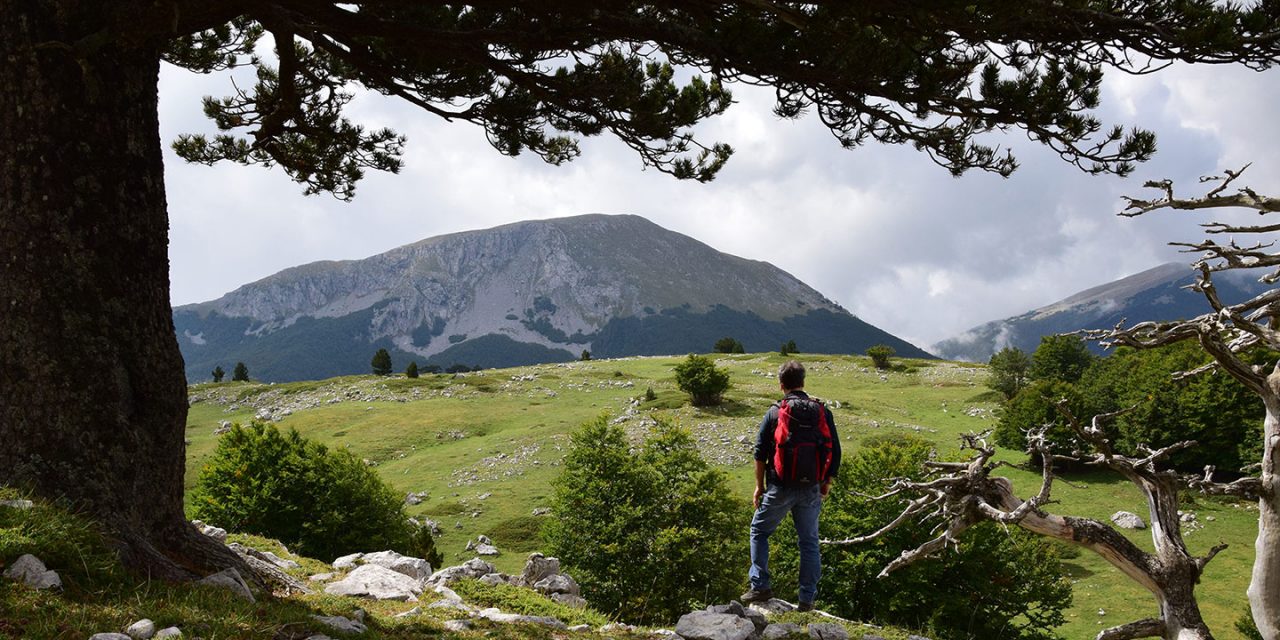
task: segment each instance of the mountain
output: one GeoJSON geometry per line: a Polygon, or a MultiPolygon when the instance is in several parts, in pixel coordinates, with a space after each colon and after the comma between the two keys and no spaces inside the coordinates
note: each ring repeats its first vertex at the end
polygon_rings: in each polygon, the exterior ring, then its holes
{"type": "Polygon", "coordinates": [[[389,349],[397,371],[415,359],[419,366],[461,364],[497,367],[576,359],[584,349],[599,357],[707,352],[718,338],[733,336],[750,351],[772,351],[789,339],[805,352],[860,353],[870,346],[884,342],[906,357],[931,357],[926,352],[855,317],[807,285],[771,264],[732,256],[634,215],[594,215],[521,222],[485,230],[437,236],[358,261],[318,262],[292,268],[241,287],[217,300],[174,308],[174,320],[189,380],[204,380],[217,364],[229,371],[236,361],[246,362],[254,379],[269,381],[312,379],[370,371],[370,358],[379,347],[389,349]]]}
{"type": "MultiPolygon", "coordinates": [[[[1209,310],[1203,295],[1184,288],[1195,280],[1196,273],[1186,263],[1166,263],[1151,269],[1077,293],[1056,303],[1015,316],[986,323],[933,345],[929,350],[945,359],[985,362],[997,351],[1006,347],[1016,347],[1030,354],[1038,346],[1041,336],[1087,329],[1108,329],[1123,321],[1134,323],[1147,320],[1170,321],[1198,316],[1209,310]]],[[[1264,288],[1247,274],[1234,272],[1215,274],[1214,284],[1226,304],[1238,303],[1260,293],[1264,288]]],[[[1090,345],[1095,351],[1101,353],[1099,346],[1090,345]]]]}

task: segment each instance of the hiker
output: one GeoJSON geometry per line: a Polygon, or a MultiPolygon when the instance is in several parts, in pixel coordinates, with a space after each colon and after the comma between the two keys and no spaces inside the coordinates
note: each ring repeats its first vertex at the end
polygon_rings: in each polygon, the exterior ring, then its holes
{"type": "Polygon", "coordinates": [[[813,610],[821,569],[818,523],[822,502],[829,493],[840,463],[841,449],[832,414],[826,406],[804,392],[805,370],[802,364],[792,359],[780,367],[778,377],[785,398],[770,407],[762,420],[754,448],[756,486],[752,500],[756,509],[750,527],[750,589],[740,597],[743,603],[768,601],[773,598],[768,567],[769,538],[784,517],[790,512],[797,532],[800,557],[798,610],[805,611],[813,610]]]}

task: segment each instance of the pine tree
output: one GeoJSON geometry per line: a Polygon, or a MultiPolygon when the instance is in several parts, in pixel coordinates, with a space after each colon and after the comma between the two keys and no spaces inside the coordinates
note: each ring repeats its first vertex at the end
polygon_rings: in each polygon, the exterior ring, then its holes
{"type": "Polygon", "coordinates": [[[213,369],[212,374],[213,382],[217,383],[221,383],[225,375],[225,371],[218,365],[213,369]]]}
{"type": "Polygon", "coordinates": [[[371,361],[371,365],[373,374],[381,376],[389,375],[392,373],[393,367],[389,352],[384,348],[380,348],[375,354],[371,361]]]}
{"type": "Polygon", "coordinates": [[[234,381],[248,382],[250,380],[247,366],[242,362],[237,362],[236,366],[234,367],[232,379],[234,381]]]}
{"type": "Polygon", "coordinates": [[[405,372],[407,378],[414,379],[419,378],[419,370],[416,362],[410,362],[405,372]]]}

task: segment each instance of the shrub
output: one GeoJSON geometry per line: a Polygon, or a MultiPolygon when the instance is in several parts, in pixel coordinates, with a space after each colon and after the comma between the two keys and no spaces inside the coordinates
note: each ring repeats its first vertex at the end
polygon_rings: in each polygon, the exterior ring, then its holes
{"type": "MultiPolygon", "coordinates": [[[[1052,380],[1041,380],[1032,383],[1017,394],[1001,411],[994,433],[994,440],[999,446],[1020,451],[1027,451],[1027,431],[1048,425],[1047,438],[1050,446],[1055,453],[1066,455],[1080,449],[1082,444],[1056,406],[1058,401],[1065,398],[1068,402],[1068,407],[1078,419],[1087,420],[1079,392],[1073,384],[1052,380]]],[[[1035,461],[1039,460],[1038,455],[1032,455],[1035,461]]]]}
{"type": "Polygon", "coordinates": [[[988,363],[988,371],[989,375],[986,386],[1002,394],[1007,402],[1016,396],[1030,382],[1031,358],[1023,351],[1015,347],[1007,347],[992,355],[988,363]]]}
{"type": "Polygon", "coordinates": [[[896,352],[891,346],[880,344],[867,348],[866,355],[870,357],[875,367],[882,370],[889,369],[891,364],[890,359],[896,352]]]}
{"type": "Polygon", "coordinates": [[[721,403],[723,393],[730,387],[730,379],[728,371],[718,367],[707,357],[693,354],[689,354],[685,361],[675,365],[675,376],[678,387],[690,395],[692,403],[697,406],[707,406],[721,403]]]}
{"type": "Polygon", "coordinates": [[[371,360],[371,366],[373,374],[383,376],[391,374],[393,367],[391,358],[389,352],[384,348],[379,348],[371,360]]]}
{"type": "Polygon", "coordinates": [[[222,436],[211,459],[202,470],[192,498],[194,516],[233,531],[256,534],[279,540],[301,555],[319,558],[332,558],[353,552],[389,549],[419,557],[435,548],[428,532],[407,522],[401,497],[360,460],[345,450],[331,450],[290,430],[284,434],[274,426],[255,422],[248,426],[233,425],[231,431],[222,436]]]}
{"type": "Polygon", "coordinates": [[[644,397],[644,401],[651,402],[657,399],[657,394],[653,391],[652,387],[647,387],[644,397]]]}
{"type": "Polygon", "coordinates": [[[600,417],[575,431],[551,502],[552,516],[542,530],[550,552],[560,558],[584,589],[584,595],[596,608],[637,624],[669,623],[701,603],[727,601],[740,585],[742,566],[724,560],[742,554],[742,503],[731,495],[725,474],[703,461],[690,434],[661,421],[654,427],[638,452],[631,450],[623,429],[600,417]]]}
{"type": "Polygon", "coordinates": [[[1072,383],[1079,381],[1096,357],[1089,351],[1082,338],[1075,335],[1048,335],[1042,337],[1040,344],[1032,355],[1031,380],[1056,380],[1072,383]]]}
{"type": "MultiPolygon", "coordinates": [[[[1047,640],[1058,637],[1051,631],[1065,621],[1063,611],[1071,605],[1071,591],[1053,542],[1015,528],[1007,530],[987,522],[969,529],[954,548],[878,579],[877,574],[905,549],[911,549],[936,536],[928,522],[899,528],[871,543],[847,546],[823,545],[823,575],[820,596],[824,609],[847,618],[926,630],[929,636],[942,639],[996,639],[1047,640]]],[[[885,492],[893,476],[923,479],[933,444],[916,436],[894,435],[866,439],[856,453],[847,457],[821,515],[823,537],[840,539],[873,532],[894,519],[902,511],[902,502],[867,497],[885,492]]],[[[789,518],[773,537],[771,563],[775,591],[786,593],[795,590],[798,562],[794,529],[789,518]]]]}

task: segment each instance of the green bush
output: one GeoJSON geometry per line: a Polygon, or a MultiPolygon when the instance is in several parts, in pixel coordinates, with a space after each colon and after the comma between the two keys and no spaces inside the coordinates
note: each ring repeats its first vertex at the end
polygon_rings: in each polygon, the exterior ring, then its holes
{"type": "Polygon", "coordinates": [[[232,531],[255,534],[280,540],[300,555],[328,559],[354,552],[390,549],[419,558],[434,553],[434,544],[427,529],[411,525],[404,514],[402,498],[359,459],[344,450],[331,450],[290,430],[285,434],[272,425],[254,423],[246,427],[236,425],[220,439],[213,455],[201,472],[191,503],[195,517],[232,531]]]}
{"type": "Polygon", "coordinates": [[[542,530],[550,553],[560,558],[567,570],[581,584],[585,596],[596,608],[637,624],[670,623],[702,602],[724,602],[735,594],[742,578],[743,566],[725,559],[742,556],[746,544],[742,539],[744,505],[730,494],[725,473],[709,466],[700,456],[690,433],[659,421],[638,451],[633,451],[622,428],[601,418],[586,424],[574,433],[551,503],[552,515],[542,530]]]}
{"type": "Polygon", "coordinates": [[[1048,335],[1042,337],[1040,344],[1032,355],[1031,378],[1035,380],[1056,380],[1071,383],[1078,382],[1096,358],[1089,350],[1081,337],[1074,335],[1048,335]]]}
{"type": "Polygon", "coordinates": [[[675,365],[675,376],[678,387],[690,395],[692,403],[697,406],[706,406],[720,404],[723,394],[730,386],[730,379],[728,371],[718,367],[707,357],[693,354],[689,354],[685,361],[675,365]]]}
{"type": "MultiPolygon", "coordinates": [[[[1081,450],[1082,443],[1056,406],[1058,401],[1066,398],[1068,407],[1079,420],[1089,420],[1091,411],[1084,406],[1077,387],[1069,383],[1053,380],[1038,380],[1023,389],[1001,410],[994,433],[995,443],[1002,447],[1019,451],[1027,451],[1027,431],[1048,425],[1047,438],[1050,446],[1054,453],[1065,455],[1081,450]]],[[[1038,461],[1038,454],[1033,454],[1033,458],[1038,461]]]]}
{"type": "Polygon", "coordinates": [[[1011,400],[1030,382],[1031,358],[1023,351],[1015,347],[1007,347],[992,355],[988,364],[989,375],[986,386],[1002,394],[1005,400],[1011,400]]]}
{"type": "MultiPolygon", "coordinates": [[[[1013,528],[1008,530],[985,522],[966,531],[957,546],[934,558],[922,560],[880,579],[876,575],[900,554],[936,536],[935,521],[905,525],[870,543],[847,546],[823,545],[823,574],[819,592],[820,607],[844,618],[916,628],[939,640],[982,639],[1049,640],[1058,637],[1051,631],[1065,621],[1063,611],[1071,605],[1071,590],[1053,541],[1013,528]]],[[[889,435],[865,440],[855,454],[847,456],[820,519],[823,537],[839,539],[871,533],[894,519],[902,510],[902,502],[868,498],[886,491],[892,476],[924,479],[923,462],[929,458],[933,444],[915,436],[889,435]]],[[[797,586],[798,558],[794,529],[789,518],[773,537],[771,561],[775,593],[793,593],[797,586]]]]}
{"type": "Polygon", "coordinates": [[[891,364],[890,359],[896,352],[891,346],[880,344],[867,348],[866,355],[871,358],[875,367],[881,370],[889,369],[891,364]]]}

